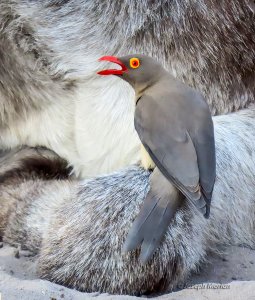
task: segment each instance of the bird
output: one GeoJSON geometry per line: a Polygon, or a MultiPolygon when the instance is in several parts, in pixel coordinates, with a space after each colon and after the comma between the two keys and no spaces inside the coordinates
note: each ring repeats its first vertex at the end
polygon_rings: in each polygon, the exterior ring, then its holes
{"type": "Polygon", "coordinates": [[[189,201],[205,218],[209,218],[212,195],[216,176],[216,163],[214,129],[212,116],[208,105],[201,93],[177,79],[165,69],[159,61],[151,57],[140,54],[135,54],[118,57],[112,56],[103,56],[98,60],[118,64],[118,68],[98,71],[98,75],[115,75],[129,83],[135,91],[135,102],[134,125],[141,142],[141,166],[151,171],[149,191],[136,218],[133,223],[122,248],[124,253],[134,250],[141,246],[139,260],[143,265],[149,261],[159,246],[176,212],[185,201],[189,201]]]}

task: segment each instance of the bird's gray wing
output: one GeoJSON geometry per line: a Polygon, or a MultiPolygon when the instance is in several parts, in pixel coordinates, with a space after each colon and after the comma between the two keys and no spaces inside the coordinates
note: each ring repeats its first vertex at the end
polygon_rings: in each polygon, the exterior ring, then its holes
{"type": "MultiPolygon", "coordinates": [[[[145,263],[149,260],[159,244],[166,230],[180,203],[178,195],[175,195],[173,190],[169,189],[172,183],[179,190],[199,209],[206,213],[206,218],[209,213],[211,195],[215,177],[215,151],[213,130],[213,126],[209,109],[201,99],[191,99],[195,105],[188,105],[192,108],[187,112],[187,107],[181,106],[186,104],[188,99],[181,98],[170,101],[167,99],[154,99],[150,96],[146,95],[141,97],[136,107],[135,118],[135,127],[142,143],[146,149],[163,176],[158,173],[156,168],[151,177],[150,190],[144,201],[143,205],[129,232],[123,248],[126,252],[134,249],[142,243],[140,257],[141,261],[145,263]],[[178,105],[172,101],[179,100],[178,105]]],[[[176,97],[201,97],[196,93],[179,93],[176,97]]]]}
{"type": "Polygon", "coordinates": [[[209,109],[208,111],[203,113],[200,117],[202,126],[196,126],[192,127],[190,131],[190,135],[196,150],[199,170],[200,176],[200,182],[201,192],[206,203],[206,213],[205,217],[209,217],[210,210],[210,206],[216,175],[216,165],[215,144],[213,123],[209,109]]]}
{"type": "Polygon", "coordinates": [[[153,160],[164,176],[168,179],[189,199],[196,205],[196,201],[199,201],[201,197],[199,182],[199,170],[196,150],[189,133],[186,128],[182,126],[181,120],[178,120],[178,116],[171,110],[171,106],[167,105],[160,105],[156,100],[149,96],[142,96],[136,107],[135,118],[135,127],[141,141],[153,160]]]}

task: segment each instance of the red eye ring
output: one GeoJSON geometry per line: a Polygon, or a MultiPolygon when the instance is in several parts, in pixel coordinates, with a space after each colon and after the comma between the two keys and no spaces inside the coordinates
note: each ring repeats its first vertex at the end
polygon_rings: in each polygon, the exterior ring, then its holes
{"type": "Polygon", "coordinates": [[[139,59],[134,57],[135,58],[131,58],[130,61],[130,67],[134,69],[138,68],[140,65],[140,60],[139,59]]]}

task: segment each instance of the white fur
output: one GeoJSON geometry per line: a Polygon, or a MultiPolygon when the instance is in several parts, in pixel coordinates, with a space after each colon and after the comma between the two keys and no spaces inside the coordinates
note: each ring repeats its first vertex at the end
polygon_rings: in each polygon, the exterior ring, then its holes
{"type": "Polygon", "coordinates": [[[76,136],[75,141],[78,153],[78,161],[73,165],[81,167],[82,176],[90,176],[112,171],[135,162],[138,160],[139,146],[139,140],[134,128],[134,92],[128,84],[117,78],[111,77],[98,78],[88,82],[85,86],[81,88],[76,102],[75,129],[76,136]]]}
{"type": "Polygon", "coordinates": [[[10,125],[7,129],[1,131],[0,144],[0,149],[11,148],[21,145],[36,146],[40,145],[48,147],[67,160],[74,168],[75,174],[84,177],[89,177],[98,174],[107,173],[138,161],[139,141],[133,125],[134,111],[134,92],[128,84],[117,78],[111,77],[98,77],[98,78],[81,83],[76,93],[72,98],[52,99],[52,104],[42,111],[30,113],[25,120],[22,120],[10,125]]]}

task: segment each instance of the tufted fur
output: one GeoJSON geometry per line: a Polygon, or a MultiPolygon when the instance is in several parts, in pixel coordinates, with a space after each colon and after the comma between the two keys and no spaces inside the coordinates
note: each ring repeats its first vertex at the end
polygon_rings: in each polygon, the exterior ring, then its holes
{"type": "Polygon", "coordinates": [[[41,145],[52,149],[72,165],[76,174],[86,177],[115,170],[138,160],[138,140],[133,127],[133,92],[128,85],[117,78],[102,78],[96,75],[98,64],[97,59],[106,54],[122,54],[141,52],[157,57],[180,79],[203,92],[212,109],[213,114],[220,114],[237,110],[254,101],[254,82],[253,78],[255,42],[254,14],[249,0],[238,0],[232,5],[214,0],[182,1],[165,0],[157,1],[144,0],[137,2],[129,0],[121,1],[92,0],[66,1],[54,0],[40,1],[2,0],[0,6],[0,73],[1,79],[0,100],[0,148],[14,147],[23,144],[31,146],[41,145]]]}
{"type": "Polygon", "coordinates": [[[9,243],[21,245],[39,253],[39,274],[43,277],[81,290],[136,294],[175,287],[202,262],[208,250],[216,248],[218,242],[254,246],[254,144],[255,111],[250,104],[254,102],[254,40],[255,36],[253,2],[249,0],[238,0],[231,4],[214,0],[109,1],[103,0],[2,0],[0,4],[0,149],[4,151],[24,144],[31,147],[42,146],[51,149],[71,165],[75,174],[85,178],[113,171],[138,161],[139,143],[133,127],[133,91],[123,82],[116,78],[102,78],[95,75],[98,66],[97,58],[106,54],[126,54],[130,52],[142,52],[159,58],[173,74],[203,93],[215,115],[239,111],[232,114],[215,117],[217,152],[217,180],[213,199],[212,218],[207,222],[186,205],[177,214],[164,243],[155,256],[151,265],[143,267],[137,264],[137,257],[134,253],[126,256],[120,256],[121,244],[139,208],[148,184],[148,174],[135,166],[112,174],[85,181],[78,181],[74,178],[62,179],[67,177],[66,163],[52,153],[25,148],[20,151],[5,155],[0,160],[0,232],[9,243]]]}
{"type": "MultiPolygon", "coordinates": [[[[36,173],[33,180],[19,182],[19,176],[14,176],[11,186],[2,185],[1,192],[0,212],[7,208],[12,212],[0,213],[0,224],[4,224],[4,240],[14,245],[19,244],[38,254],[38,272],[41,277],[83,291],[99,291],[103,292],[137,294],[170,290],[177,287],[185,280],[192,270],[196,270],[199,265],[205,259],[207,251],[217,251],[217,244],[245,245],[254,248],[254,181],[255,163],[253,150],[255,146],[253,136],[255,128],[254,120],[255,107],[241,112],[226,116],[215,117],[217,161],[217,176],[212,205],[212,215],[208,221],[186,204],[178,212],[170,227],[164,242],[158,250],[149,264],[143,266],[138,263],[138,252],[121,255],[121,246],[129,228],[145,196],[148,186],[149,173],[136,166],[130,167],[118,172],[81,182],[73,179],[57,181],[53,178],[46,181],[38,179],[36,173]]],[[[7,159],[20,165],[25,149],[21,153],[7,159]]],[[[36,156],[32,149],[26,149],[30,155],[36,156]]],[[[0,164],[0,172],[5,167],[0,164]]]]}

